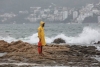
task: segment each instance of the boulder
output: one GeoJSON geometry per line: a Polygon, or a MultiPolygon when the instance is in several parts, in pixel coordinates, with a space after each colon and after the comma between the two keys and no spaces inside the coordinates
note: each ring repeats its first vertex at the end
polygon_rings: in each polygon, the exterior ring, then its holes
{"type": "Polygon", "coordinates": [[[66,43],[65,40],[61,39],[62,38],[58,38],[54,40],[53,43],[57,43],[58,44],[62,43],[66,43]]]}
{"type": "Polygon", "coordinates": [[[100,44],[100,41],[98,41],[98,44],[100,44]]]}

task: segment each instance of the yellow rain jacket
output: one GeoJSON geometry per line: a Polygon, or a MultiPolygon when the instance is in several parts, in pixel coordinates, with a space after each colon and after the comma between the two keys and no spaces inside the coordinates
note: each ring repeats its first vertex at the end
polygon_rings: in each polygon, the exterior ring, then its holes
{"type": "Polygon", "coordinates": [[[45,23],[42,21],[40,23],[40,27],[38,29],[38,35],[39,39],[41,39],[42,46],[45,46],[46,45],[45,38],[44,28],[41,26],[45,23]]]}

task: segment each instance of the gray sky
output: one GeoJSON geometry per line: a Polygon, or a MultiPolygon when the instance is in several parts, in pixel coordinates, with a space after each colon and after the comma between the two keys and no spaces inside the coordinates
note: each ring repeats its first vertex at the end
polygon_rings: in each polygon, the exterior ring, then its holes
{"type": "Polygon", "coordinates": [[[73,7],[82,7],[82,6],[87,4],[90,3],[96,3],[100,0],[0,0],[0,10],[3,11],[13,11],[11,10],[15,11],[20,10],[25,10],[29,8],[29,7],[38,6],[46,7],[50,5],[52,3],[57,4],[55,5],[60,6],[73,7]]]}

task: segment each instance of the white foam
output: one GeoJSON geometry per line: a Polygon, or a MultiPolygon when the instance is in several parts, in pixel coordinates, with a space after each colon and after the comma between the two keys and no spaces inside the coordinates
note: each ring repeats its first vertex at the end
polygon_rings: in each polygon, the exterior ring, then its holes
{"type": "MultiPolygon", "coordinates": [[[[90,44],[94,42],[100,41],[100,29],[94,29],[89,27],[85,27],[82,32],[73,37],[71,36],[66,36],[65,34],[61,34],[63,33],[56,35],[58,36],[52,37],[46,37],[46,43],[50,43],[54,41],[53,40],[57,38],[61,38],[65,40],[67,44],[68,43],[72,43],[76,44],[74,43],[83,44],[90,44]]],[[[37,43],[38,41],[38,34],[36,33],[31,36],[23,38],[16,39],[12,37],[7,36],[9,37],[0,37],[0,40],[4,40],[8,42],[17,41],[17,40],[21,40],[25,42],[31,43],[34,44],[32,43],[37,43]]]]}
{"type": "Polygon", "coordinates": [[[83,33],[81,33],[74,37],[66,37],[66,41],[69,43],[74,43],[87,44],[91,44],[92,42],[96,42],[100,40],[100,34],[99,30],[94,29],[87,27],[85,27],[82,32],[83,33]]]}
{"type": "Polygon", "coordinates": [[[9,43],[13,41],[17,41],[18,40],[14,38],[9,36],[5,37],[0,36],[0,40],[4,40],[8,42],[9,43]]]}

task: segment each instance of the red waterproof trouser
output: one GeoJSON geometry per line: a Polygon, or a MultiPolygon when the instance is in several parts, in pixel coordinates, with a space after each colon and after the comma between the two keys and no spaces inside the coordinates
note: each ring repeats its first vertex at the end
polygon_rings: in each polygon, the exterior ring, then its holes
{"type": "Polygon", "coordinates": [[[41,54],[42,52],[42,46],[41,42],[38,42],[38,53],[41,54]]]}

